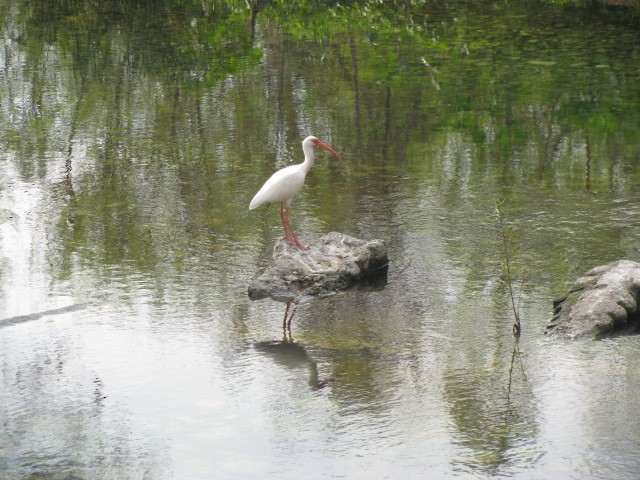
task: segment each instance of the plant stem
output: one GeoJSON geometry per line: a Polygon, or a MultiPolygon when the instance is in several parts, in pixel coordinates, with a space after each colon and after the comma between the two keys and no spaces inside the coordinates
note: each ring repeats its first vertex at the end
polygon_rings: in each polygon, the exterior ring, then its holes
{"type": "Polygon", "coordinates": [[[505,259],[505,263],[507,274],[507,282],[509,290],[511,302],[515,320],[513,327],[513,333],[517,338],[521,332],[521,325],[518,310],[516,306],[512,283],[512,277],[510,267],[510,255],[509,251],[510,235],[510,229],[508,234],[500,208],[504,201],[503,199],[495,199],[495,208],[500,223],[505,259]]]}

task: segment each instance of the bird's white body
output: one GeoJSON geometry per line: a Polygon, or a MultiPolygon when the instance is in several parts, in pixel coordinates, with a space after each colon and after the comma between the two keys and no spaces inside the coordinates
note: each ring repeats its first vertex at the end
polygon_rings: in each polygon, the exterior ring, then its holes
{"type": "MultiPolygon", "coordinates": [[[[292,165],[275,172],[265,183],[252,200],[249,206],[250,211],[262,205],[270,203],[274,203],[283,201],[287,207],[290,207],[293,198],[301,189],[304,183],[306,175],[311,165],[304,169],[307,159],[303,164],[292,165]]],[[[310,165],[313,163],[313,154],[312,152],[310,165]]]]}
{"type": "Polygon", "coordinates": [[[288,214],[293,198],[301,189],[304,183],[306,175],[314,163],[314,147],[317,146],[326,150],[334,154],[342,161],[340,155],[328,146],[313,136],[308,136],[303,140],[302,145],[305,158],[303,163],[286,167],[274,173],[265,183],[250,202],[249,209],[251,210],[265,204],[279,202],[281,203],[280,210],[281,218],[285,233],[283,238],[300,247],[306,249],[306,247],[300,243],[288,219],[288,214]]]}

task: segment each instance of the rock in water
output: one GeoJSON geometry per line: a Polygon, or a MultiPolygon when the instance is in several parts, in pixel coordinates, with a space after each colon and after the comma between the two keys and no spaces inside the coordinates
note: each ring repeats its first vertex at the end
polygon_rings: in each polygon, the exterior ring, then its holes
{"type": "Polygon", "coordinates": [[[310,243],[309,250],[303,250],[283,240],[279,241],[275,246],[273,255],[274,263],[259,277],[252,282],[248,289],[249,297],[254,300],[267,297],[278,298],[288,297],[293,298],[305,295],[315,295],[333,292],[343,289],[362,277],[384,270],[388,264],[387,250],[382,240],[365,241],[336,232],[332,232],[310,243]]]}
{"type": "Polygon", "coordinates": [[[598,338],[610,334],[635,332],[640,316],[638,305],[640,298],[640,264],[632,261],[622,260],[592,269],[574,283],[567,295],[554,302],[554,316],[545,333],[570,339],[585,337],[598,338]]]}

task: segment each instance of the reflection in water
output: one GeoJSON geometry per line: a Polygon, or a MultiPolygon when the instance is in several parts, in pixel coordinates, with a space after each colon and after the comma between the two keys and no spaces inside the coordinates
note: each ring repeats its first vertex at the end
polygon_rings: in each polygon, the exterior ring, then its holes
{"type": "Polygon", "coordinates": [[[40,312],[0,319],[0,328],[7,326],[40,319],[47,316],[63,314],[63,313],[74,312],[86,308],[87,304],[76,304],[40,312]]]}
{"type": "Polygon", "coordinates": [[[286,302],[286,307],[283,320],[283,334],[287,335],[286,334],[285,330],[287,330],[290,338],[291,336],[291,324],[295,311],[295,305],[298,303],[294,300],[290,300],[286,302]],[[294,307],[290,309],[290,308],[293,303],[294,307]]]}
{"type": "Polygon", "coordinates": [[[3,418],[3,434],[0,440],[0,468],[3,478],[80,478],[116,476],[122,478],[149,475],[161,475],[167,465],[161,446],[139,435],[132,429],[129,414],[123,406],[111,403],[108,394],[109,386],[95,365],[86,362],[86,358],[78,348],[76,332],[78,317],[77,311],[57,312],[55,322],[42,320],[13,325],[3,330],[3,336],[0,340],[0,351],[7,352],[13,341],[20,340],[20,351],[12,351],[12,355],[3,355],[0,379],[0,418],[3,418]],[[29,336],[29,343],[20,339],[23,333],[29,336]]]}
{"type": "Polygon", "coordinates": [[[385,289],[387,285],[389,268],[388,265],[383,268],[361,278],[354,284],[352,288],[361,291],[371,292],[375,291],[379,292],[385,289]]]}
{"type": "Polygon", "coordinates": [[[254,348],[259,352],[266,355],[278,365],[290,369],[305,368],[309,370],[309,385],[316,390],[325,387],[333,382],[333,378],[328,378],[320,379],[319,376],[317,362],[310,357],[305,347],[301,345],[294,343],[290,336],[290,331],[289,336],[285,335],[282,341],[267,341],[254,343],[254,348]]]}
{"type": "Polygon", "coordinates": [[[0,472],[9,478],[47,477],[164,478],[299,478],[303,476],[371,478],[480,477],[640,479],[637,412],[640,384],[637,342],[619,338],[581,344],[546,343],[540,339],[554,299],[587,268],[621,258],[640,259],[639,155],[637,29],[585,11],[565,11],[532,2],[409,2],[399,11],[395,2],[248,2],[123,2],[56,2],[16,0],[0,3],[0,313],[0,472]],[[298,158],[295,145],[311,132],[344,148],[346,169],[318,168],[300,193],[300,227],[314,236],[334,229],[362,238],[384,238],[392,261],[389,277],[369,278],[334,296],[301,303],[249,302],[246,284],[267,266],[278,231],[272,210],[249,216],[246,207],[258,181],[298,158]],[[531,272],[521,303],[525,330],[513,348],[492,199],[505,198],[506,215],[517,227],[513,270],[531,272]],[[282,319],[283,341],[269,340],[282,319]]]}
{"type": "MultiPolygon", "coordinates": [[[[539,428],[536,403],[523,371],[521,375],[515,375],[513,362],[507,372],[507,376],[502,375],[502,370],[498,365],[494,371],[484,371],[478,368],[468,367],[451,373],[445,379],[445,394],[449,399],[451,414],[455,428],[454,438],[467,451],[456,463],[465,471],[480,471],[492,476],[500,476],[509,471],[533,467],[545,452],[537,445],[536,439],[539,428]]],[[[512,357],[514,363],[517,356],[515,346],[512,357]]]]}
{"type": "Polygon", "coordinates": [[[512,384],[514,380],[514,368],[520,367],[522,379],[526,384],[527,380],[522,359],[522,354],[519,349],[519,334],[515,340],[512,354],[510,367],[509,372],[509,379],[507,393],[510,398],[512,388],[512,384]]]}

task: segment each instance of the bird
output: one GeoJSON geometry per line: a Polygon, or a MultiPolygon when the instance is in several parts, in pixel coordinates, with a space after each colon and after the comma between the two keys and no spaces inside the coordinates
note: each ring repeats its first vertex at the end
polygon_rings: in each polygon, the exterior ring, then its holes
{"type": "Polygon", "coordinates": [[[286,167],[277,171],[268,179],[250,202],[249,211],[262,205],[271,203],[280,202],[280,215],[285,234],[280,240],[284,240],[304,250],[309,248],[300,242],[289,220],[289,211],[293,198],[301,189],[304,183],[306,175],[314,163],[314,147],[319,147],[333,154],[344,164],[341,156],[329,146],[314,136],[307,136],[302,142],[302,149],[305,157],[304,162],[286,167]]]}

